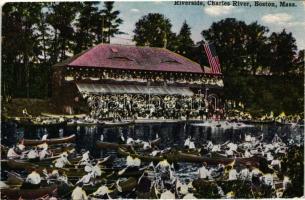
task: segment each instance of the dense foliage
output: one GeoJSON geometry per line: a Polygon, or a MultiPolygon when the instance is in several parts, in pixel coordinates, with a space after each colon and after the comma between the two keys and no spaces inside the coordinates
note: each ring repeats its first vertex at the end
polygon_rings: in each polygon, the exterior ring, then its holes
{"type": "MultiPolygon", "coordinates": [[[[304,100],[303,96],[304,86],[303,82],[304,50],[298,51],[293,35],[284,30],[279,33],[270,33],[268,28],[255,22],[249,24],[232,18],[227,18],[213,23],[210,28],[202,31],[203,40],[195,45],[191,37],[191,27],[184,21],[178,34],[171,30],[172,26],[171,21],[163,15],[158,13],[151,13],[143,16],[136,22],[133,39],[137,45],[145,45],[157,47],[164,47],[183,55],[207,67],[208,62],[202,47],[203,41],[214,43],[221,63],[225,85],[224,92],[226,99],[245,103],[245,109],[253,114],[263,114],[272,111],[276,113],[284,112],[289,113],[299,113],[303,111],[304,100]]],[[[118,26],[124,22],[120,17],[120,11],[114,9],[114,2],[105,2],[102,7],[100,2],[50,2],[48,3],[7,3],[3,6],[2,39],[2,94],[6,96],[19,97],[46,98],[51,96],[51,66],[73,55],[81,52],[101,42],[110,43],[110,38],[123,33],[118,26]]]]}
{"type": "Polygon", "coordinates": [[[2,12],[3,17],[2,36],[2,94],[5,96],[20,97],[45,98],[51,96],[51,66],[71,56],[87,49],[103,41],[109,43],[111,37],[122,33],[118,28],[123,21],[119,16],[121,12],[113,9],[113,2],[104,2],[102,7],[101,2],[50,2],[48,3],[6,3],[3,7],[2,12]]]}

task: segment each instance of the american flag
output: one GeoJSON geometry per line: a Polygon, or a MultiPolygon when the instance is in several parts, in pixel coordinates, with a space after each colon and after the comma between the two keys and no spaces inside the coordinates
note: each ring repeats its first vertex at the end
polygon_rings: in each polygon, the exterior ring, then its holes
{"type": "Polygon", "coordinates": [[[212,73],[217,74],[221,74],[221,71],[219,59],[216,53],[215,46],[213,44],[209,43],[205,43],[204,46],[205,51],[208,58],[209,62],[212,72],[212,73]]]}

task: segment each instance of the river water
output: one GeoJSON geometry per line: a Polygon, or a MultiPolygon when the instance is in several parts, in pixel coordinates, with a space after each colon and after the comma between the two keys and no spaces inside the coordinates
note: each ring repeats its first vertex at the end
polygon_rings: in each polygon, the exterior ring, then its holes
{"type": "MultiPolygon", "coordinates": [[[[47,133],[49,138],[54,138],[62,136],[67,136],[72,134],[76,134],[76,148],[78,151],[83,150],[89,150],[91,155],[96,158],[111,155],[116,156],[116,152],[112,150],[100,150],[96,148],[95,144],[101,137],[102,133],[104,137],[104,141],[111,142],[118,142],[121,134],[123,134],[125,138],[130,137],[147,141],[155,139],[157,134],[161,139],[160,149],[162,149],[175,146],[182,147],[186,138],[190,136],[194,139],[196,147],[199,147],[208,140],[210,140],[215,144],[221,144],[229,140],[237,143],[244,141],[245,135],[260,136],[263,132],[265,142],[270,142],[276,133],[278,135],[286,142],[291,139],[296,143],[303,143],[304,139],[304,126],[299,126],[268,124],[253,124],[253,127],[248,127],[236,129],[228,129],[216,128],[197,126],[193,123],[178,122],[172,123],[146,123],[117,127],[105,127],[101,125],[89,125],[85,126],[79,125],[68,125],[60,127],[33,127],[23,127],[11,122],[7,122],[2,124],[1,137],[2,144],[9,146],[15,144],[18,139],[23,137],[25,138],[40,139],[44,133],[47,133]]],[[[195,178],[199,166],[195,164],[180,163],[176,173],[182,180],[195,178]]],[[[124,165],[126,159],[122,158],[115,159],[115,166],[119,166],[124,165]]]]}

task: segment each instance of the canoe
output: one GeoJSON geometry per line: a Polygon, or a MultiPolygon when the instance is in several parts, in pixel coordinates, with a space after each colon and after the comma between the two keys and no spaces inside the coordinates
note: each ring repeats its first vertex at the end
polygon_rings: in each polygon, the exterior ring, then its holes
{"type": "Polygon", "coordinates": [[[263,158],[255,156],[248,158],[212,158],[204,157],[186,153],[184,153],[180,151],[179,151],[174,154],[171,154],[167,155],[168,160],[170,160],[176,162],[184,162],[197,163],[201,163],[205,162],[210,165],[216,165],[221,163],[222,164],[226,165],[231,163],[235,160],[236,163],[244,164],[249,164],[253,166],[259,166],[260,163],[258,162],[263,158]]]}
{"type": "Polygon", "coordinates": [[[20,187],[14,188],[9,188],[1,189],[1,198],[5,200],[5,196],[8,199],[18,199],[21,197],[24,199],[37,199],[47,195],[51,195],[55,193],[56,193],[57,187],[57,185],[50,185],[52,186],[37,188],[39,189],[20,189],[20,187]]]}
{"type": "Polygon", "coordinates": [[[111,122],[106,122],[108,121],[104,122],[104,127],[109,127],[124,126],[128,126],[135,123],[134,121],[125,121],[111,122]]]}
{"type": "Polygon", "coordinates": [[[128,150],[120,147],[117,150],[117,151],[120,156],[128,157],[126,156],[130,155],[134,157],[138,157],[141,161],[148,162],[158,162],[163,160],[166,158],[163,156],[158,156],[142,155],[136,154],[128,152],[128,150]]]}
{"type": "Polygon", "coordinates": [[[76,136],[74,133],[73,135],[67,136],[69,137],[58,138],[54,138],[48,139],[44,141],[40,140],[24,139],[24,145],[27,146],[32,146],[42,144],[46,142],[48,144],[58,144],[67,143],[71,142],[75,140],[76,136]]]}
{"type": "MultiPolygon", "coordinates": [[[[133,145],[129,144],[122,144],[106,142],[97,141],[96,146],[97,148],[102,149],[115,149],[115,150],[119,148],[120,147],[126,148],[128,149],[132,147],[140,148],[143,147],[143,144],[137,144],[133,145]]],[[[161,142],[161,138],[157,138],[157,139],[150,141],[152,147],[153,146],[157,145],[161,142]]]]}
{"type": "MultiPolygon", "coordinates": [[[[119,186],[120,186],[123,193],[129,192],[133,190],[137,185],[137,179],[133,177],[129,177],[127,180],[119,182],[119,186]]],[[[120,193],[116,187],[112,188],[109,189],[112,189],[110,193],[108,194],[113,198],[117,198],[118,193],[120,193]]],[[[94,192],[99,188],[94,186],[95,187],[91,188],[93,187],[87,188],[89,187],[85,186],[84,189],[87,193],[92,193],[94,192]]],[[[92,194],[90,195],[89,195],[91,199],[100,199],[99,196],[95,196],[92,194]]]]}

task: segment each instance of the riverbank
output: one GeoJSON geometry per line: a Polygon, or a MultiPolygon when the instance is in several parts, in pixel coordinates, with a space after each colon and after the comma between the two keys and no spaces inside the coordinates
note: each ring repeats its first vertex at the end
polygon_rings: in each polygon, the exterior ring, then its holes
{"type": "MultiPolygon", "coordinates": [[[[67,122],[73,124],[84,124],[88,123],[93,124],[98,124],[110,122],[112,123],[114,122],[118,124],[122,123],[123,124],[127,122],[138,123],[172,123],[188,121],[206,121],[202,119],[167,119],[161,118],[151,119],[141,118],[130,120],[115,121],[111,118],[107,119],[97,120],[91,119],[86,113],[74,115],[67,115],[63,113],[52,103],[50,99],[32,99],[16,98],[9,101],[2,101],[2,120],[17,120],[15,121],[37,124],[46,124],[67,122]],[[27,114],[22,113],[26,109],[27,114]]],[[[236,121],[250,123],[284,123],[282,124],[291,123],[303,123],[303,113],[293,115],[286,116],[283,112],[280,116],[273,116],[273,114],[266,115],[253,117],[250,113],[238,109],[234,109],[226,111],[226,117],[222,120],[232,121],[236,121]]]]}

